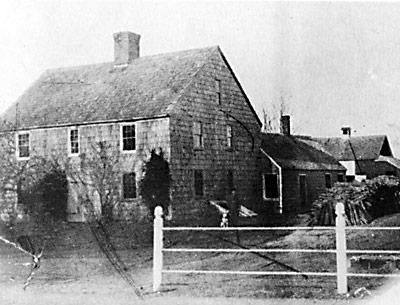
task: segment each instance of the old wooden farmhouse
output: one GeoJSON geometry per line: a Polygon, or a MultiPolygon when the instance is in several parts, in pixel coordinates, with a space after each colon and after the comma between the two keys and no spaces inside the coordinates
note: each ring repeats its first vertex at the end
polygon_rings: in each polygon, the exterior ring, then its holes
{"type": "MultiPolygon", "coordinates": [[[[251,206],[258,193],[256,189],[260,184],[260,175],[256,161],[259,150],[259,135],[261,123],[219,46],[150,56],[140,57],[139,35],[129,32],[114,33],[114,62],[48,70],[29,88],[3,116],[5,120],[16,123],[16,156],[20,162],[25,162],[34,156],[50,157],[56,153],[79,163],[80,156],[86,153],[92,143],[105,142],[116,148],[121,166],[119,192],[120,199],[126,209],[139,206],[138,183],[143,174],[143,164],[153,149],[162,149],[169,162],[173,184],[171,193],[173,214],[182,216],[193,213],[192,201],[210,198],[222,198],[235,186],[240,200],[251,206]]],[[[70,181],[68,203],[69,220],[82,221],[81,195],[78,187],[70,181]]]]}

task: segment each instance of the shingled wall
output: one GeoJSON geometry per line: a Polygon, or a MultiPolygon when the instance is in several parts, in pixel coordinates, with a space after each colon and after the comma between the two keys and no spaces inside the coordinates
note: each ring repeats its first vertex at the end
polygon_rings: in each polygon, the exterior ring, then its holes
{"type": "Polygon", "coordinates": [[[336,171],[338,172],[330,171],[329,172],[318,170],[309,171],[299,170],[283,170],[283,213],[294,214],[303,212],[307,212],[311,209],[313,201],[317,199],[320,194],[326,191],[325,182],[325,174],[327,173],[331,174],[331,181],[332,187],[338,180],[338,174],[344,174],[344,171],[336,171]],[[303,207],[301,204],[299,180],[299,175],[305,175],[306,183],[306,203],[303,207]]]}
{"type": "MultiPolygon", "coordinates": [[[[144,162],[149,158],[151,150],[161,148],[164,152],[165,156],[169,161],[170,155],[169,118],[159,118],[146,120],[136,121],[136,152],[121,153],[119,158],[121,165],[121,187],[122,185],[122,173],[135,171],[137,182],[141,179],[144,162]]],[[[68,157],[68,145],[69,127],[56,127],[48,128],[34,129],[30,130],[30,153],[32,157],[37,156],[43,157],[49,160],[69,158],[74,163],[79,164],[80,156],[74,156],[68,157]]],[[[106,141],[119,152],[120,148],[120,123],[108,123],[106,124],[97,124],[83,125],[79,126],[80,146],[80,154],[90,152],[92,144],[102,141],[106,141]]],[[[140,198],[127,201],[123,201],[121,196],[121,205],[123,211],[115,211],[117,214],[128,215],[135,213],[145,214],[143,205],[140,205],[140,198]]],[[[76,206],[80,206],[80,196],[75,194],[70,185],[69,186],[68,208],[71,220],[81,220],[81,214],[77,215],[72,215],[82,210],[76,206]]],[[[10,203],[12,198],[8,194],[10,203]]]]}
{"type": "Polygon", "coordinates": [[[175,108],[175,113],[171,114],[171,168],[173,183],[172,196],[174,200],[174,214],[187,219],[194,215],[198,214],[199,205],[193,204],[193,200],[200,202],[204,202],[209,199],[218,199],[225,198],[227,194],[228,171],[232,171],[234,184],[240,201],[252,209],[255,205],[256,198],[260,199],[260,174],[256,164],[259,147],[259,136],[260,126],[244,95],[230,70],[219,52],[215,52],[206,65],[201,68],[175,108]],[[194,170],[202,170],[204,181],[204,196],[200,198],[195,198],[194,191],[194,170]],[[203,138],[204,144],[202,148],[194,148],[193,143],[193,122],[201,122],[203,126],[203,138]],[[233,143],[231,149],[227,145],[227,124],[232,125],[233,143]],[[221,105],[219,105],[216,90],[216,79],[221,81],[221,105]]]}

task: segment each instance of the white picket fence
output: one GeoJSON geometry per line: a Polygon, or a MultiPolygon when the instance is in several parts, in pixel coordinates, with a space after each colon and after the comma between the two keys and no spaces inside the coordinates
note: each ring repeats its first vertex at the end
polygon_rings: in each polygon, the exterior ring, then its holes
{"type": "Polygon", "coordinates": [[[336,207],[336,227],[227,227],[163,227],[162,207],[155,208],[153,251],[153,292],[160,291],[163,273],[187,274],[213,274],[236,275],[266,275],[297,276],[301,275],[310,276],[328,276],[337,278],[337,290],[339,294],[344,294],[348,293],[347,277],[400,277],[400,274],[353,273],[347,273],[347,254],[381,254],[400,255],[400,250],[348,250],[346,244],[346,230],[400,230],[400,227],[346,227],[344,215],[344,204],[338,203],[336,207]],[[245,271],[223,270],[185,270],[163,269],[163,252],[192,252],[241,253],[283,253],[287,252],[310,253],[336,253],[336,272],[305,272],[283,271],[245,271]],[[336,249],[268,249],[252,248],[247,249],[239,248],[235,249],[229,248],[163,248],[163,231],[237,231],[277,231],[282,230],[286,231],[293,230],[336,230],[336,249]]]}

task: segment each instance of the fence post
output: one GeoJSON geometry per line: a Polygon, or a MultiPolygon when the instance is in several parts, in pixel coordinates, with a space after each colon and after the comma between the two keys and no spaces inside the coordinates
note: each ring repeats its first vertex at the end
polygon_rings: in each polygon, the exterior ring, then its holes
{"type": "Polygon", "coordinates": [[[345,294],[348,292],[347,277],[347,260],[346,249],[345,216],[345,211],[343,203],[338,202],[335,209],[336,215],[336,250],[337,272],[337,289],[339,294],[345,294]]]}
{"type": "Polygon", "coordinates": [[[155,218],[154,219],[154,224],[153,247],[153,291],[156,292],[160,290],[162,279],[163,257],[162,249],[163,247],[163,221],[162,214],[163,216],[163,211],[161,206],[157,206],[154,211],[155,218]]]}

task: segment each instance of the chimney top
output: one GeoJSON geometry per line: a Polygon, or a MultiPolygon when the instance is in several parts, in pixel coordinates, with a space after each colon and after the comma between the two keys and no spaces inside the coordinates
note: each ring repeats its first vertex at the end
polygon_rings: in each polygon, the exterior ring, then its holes
{"type": "Polygon", "coordinates": [[[135,59],[139,57],[139,44],[141,36],[132,32],[124,31],[126,32],[119,32],[113,34],[114,42],[114,65],[126,65],[130,63],[135,59]]]}
{"type": "Polygon", "coordinates": [[[286,136],[290,136],[291,132],[290,131],[290,116],[288,115],[283,115],[281,116],[280,125],[280,130],[282,134],[286,136]]]}
{"type": "Polygon", "coordinates": [[[351,127],[347,126],[341,128],[342,132],[342,136],[345,137],[350,137],[351,135],[351,127]]]}

